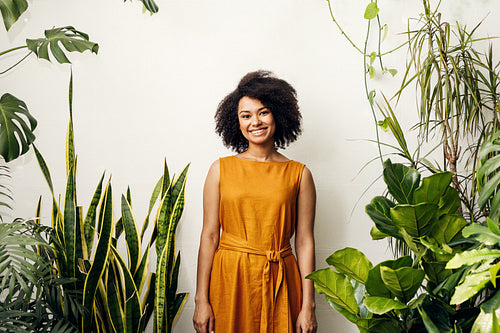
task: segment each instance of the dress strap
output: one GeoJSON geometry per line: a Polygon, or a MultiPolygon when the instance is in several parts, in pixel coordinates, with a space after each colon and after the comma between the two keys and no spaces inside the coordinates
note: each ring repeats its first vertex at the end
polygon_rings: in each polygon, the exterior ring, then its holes
{"type": "Polygon", "coordinates": [[[291,324],[291,316],[288,310],[288,288],[287,281],[285,277],[285,267],[283,258],[293,254],[290,244],[279,250],[269,250],[259,249],[248,244],[246,241],[227,233],[223,233],[219,246],[219,250],[235,251],[260,256],[265,256],[267,260],[263,270],[262,279],[262,303],[260,327],[260,333],[287,333],[291,324]],[[271,264],[278,264],[278,274],[276,283],[276,287],[273,294],[273,285],[271,269],[271,264]],[[288,318],[287,325],[280,325],[280,327],[274,327],[274,323],[275,313],[284,318],[288,318]]]}

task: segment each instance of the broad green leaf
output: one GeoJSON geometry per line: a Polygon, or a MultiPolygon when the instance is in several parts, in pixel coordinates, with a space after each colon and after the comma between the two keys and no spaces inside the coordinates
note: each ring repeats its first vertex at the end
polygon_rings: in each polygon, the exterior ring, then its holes
{"type": "Polygon", "coordinates": [[[481,311],[476,319],[472,328],[471,333],[478,333],[491,332],[496,333],[500,328],[498,321],[498,318],[500,318],[500,293],[498,290],[494,296],[480,306],[481,311]]]}
{"type": "Polygon", "coordinates": [[[379,9],[376,2],[370,2],[365,9],[364,18],[369,20],[374,18],[378,15],[379,11],[379,9]]]}
{"type": "Polygon", "coordinates": [[[462,233],[464,237],[470,237],[472,236],[479,241],[487,245],[500,245],[500,236],[493,232],[487,227],[476,223],[473,223],[463,228],[462,233]]]}
{"type": "Polygon", "coordinates": [[[464,265],[472,265],[484,260],[490,260],[500,258],[500,250],[485,248],[481,249],[475,249],[458,253],[448,262],[446,268],[451,269],[458,268],[464,265]]]}
{"type": "Polygon", "coordinates": [[[378,229],[376,225],[374,225],[370,231],[370,235],[372,238],[372,240],[378,240],[383,239],[388,237],[390,236],[382,232],[378,229]]]}
{"type": "Polygon", "coordinates": [[[369,271],[368,278],[365,285],[368,293],[372,296],[377,296],[389,298],[393,298],[394,296],[391,292],[386,286],[382,279],[381,274],[381,266],[391,267],[392,269],[396,269],[402,267],[409,267],[412,265],[412,261],[411,257],[407,256],[403,256],[395,260],[390,260],[382,262],[375,266],[369,271]]]}
{"type": "Polygon", "coordinates": [[[420,175],[417,170],[409,168],[401,164],[393,164],[388,158],[384,163],[384,167],[383,174],[385,183],[387,184],[389,193],[401,204],[413,204],[413,195],[420,182],[420,175]]]}
{"type": "Polygon", "coordinates": [[[28,39],[26,40],[28,48],[38,56],[38,58],[42,58],[51,61],[49,57],[49,49],[56,61],[60,63],[71,63],[61,48],[61,44],[68,52],[72,52],[76,51],[81,53],[87,50],[97,54],[99,47],[96,43],[89,41],[88,35],[82,32],[78,31],[74,28],[70,26],[56,28],[45,30],[45,38],[33,39],[28,39]]]}
{"type": "Polygon", "coordinates": [[[427,332],[432,333],[450,333],[454,332],[450,329],[452,328],[446,329],[441,328],[443,327],[439,327],[440,321],[436,322],[432,320],[435,314],[426,312],[422,306],[418,306],[417,308],[419,313],[420,313],[421,317],[427,331],[427,332]]]}
{"type": "Polygon", "coordinates": [[[342,306],[333,301],[334,300],[330,297],[325,295],[327,302],[331,307],[342,315],[351,322],[357,325],[363,325],[368,324],[366,319],[362,318],[361,318],[357,315],[352,313],[342,306]]]}
{"type": "Polygon", "coordinates": [[[349,278],[332,270],[329,268],[324,268],[316,271],[308,275],[306,278],[313,280],[317,292],[326,296],[333,302],[355,316],[359,315],[359,308],[354,295],[354,290],[349,278]]]}
{"type": "Polygon", "coordinates": [[[433,203],[437,205],[439,204],[442,197],[448,189],[449,184],[451,183],[452,177],[452,172],[440,172],[432,175],[428,177],[423,178],[420,186],[415,190],[414,195],[414,199],[413,203],[420,203],[424,202],[433,203]]]}
{"type": "Polygon", "coordinates": [[[498,277],[499,277],[498,272],[500,269],[500,262],[497,262],[496,264],[492,266],[489,270],[490,274],[490,280],[492,283],[494,288],[496,288],[496,281],[498,277]]]}
{"type": "Polygon", "coordinates": [[[457,190],[449,186],[447,190],[444,194],[440,199],[439,204],[439,210],[438,214],[441,216],[442,215],[449,214],[453,215],[458,213],[457,212],[461,205],[461,203],[457,190]]]}
{"type": "Polygon", "coordinates": [[[25,103],[7,92],[0,99],[0,155],[4,158],[6,162],[12,161],[29,150],[29,147],[35,139],[35,135],[33,133],[37,125],[37,121],[29,112],[25,103]]]}
{"type": "Polygon", "coordinates": [[[401,239],[401,236],[399,234],[398,227],[394,223],[391,218],[390,211],[395,205],[392,201],[382,196],[378,196],[373,198],[369,205],[365,206],[365,211],[370,217],[375,224],[378,230],[390,236],[401,239]]]}
{"type": "Polygon", "coordinates": [[[426,274],[428,279],[437,285],[441,283],[453,273],[452,271],[446,268],[446,262],[439,262],[431,261],[427,260],[422,262],[422,267],[426,274]]]}
{"type": "Polygon", "coordinates": [[[438,206],[436,204],[428,203],[422,203],[415,205],[398,205],[392,208],[391,209],[391,218],[395,225],[405,230],[412,238],[419,238],[430,234],[437,220],[436,218],[436,214],[438,206]]]}
{"type": "Polygon", "coordinates": [[[381,315],[393,310],[398,309],[398,310],[407,308],[407,306],[399,301],[388,298],[383,297],[371,296],[367,296],[363,302],[366,306],[368,310],[376,314],[381,315]]]}
{"type": "Polygon", "coordinates": [[[488,270],[483,272],[470,274],[465,277],[464,281],[455,288],[455,292],[451,299],[450,304],[454,305],[456,304],[460,304],[464,302],[472,297],[482,290],[490,280],[490,273],[488,270]]]}
{"type": "Polygon", "coordinates": [[[433,228],[430,234],[439,244],[447,244],[451,242],[455,237],[459,236],[461,231],[467,224],[464,218],[458,215],[444,215],[435,223],[433,228]]]}
{"type": "Polygon", "coordinates": [[[0,9],[3,19],[6,30],[8,31],[10,28],[27,9],[28,8],[28,4],[27,0],[0,0],[0,9]]]}
{"type": "Polygon", "coordinates": [[[409,267],[403,267],[395,269],[381,265],[380,270],[382,280],[386,286],[391,292],[393,294],[405,303],[409,302],[413,297],[418,289],[421,285],[425,275],[424,270],[416,269],[409,267]]]}
{"type": "Polygon", "coordinates": [[[351,278],[356,280],[364,284],[368,277],[368,273],[372,266],[371,262],[368,259],[362,252],[356,249],[347,247],[347,248],[342,249],[335,252],[326,259],[326,261],[329,265],[334,266],[339,273],[344,274],[351,278]]]}

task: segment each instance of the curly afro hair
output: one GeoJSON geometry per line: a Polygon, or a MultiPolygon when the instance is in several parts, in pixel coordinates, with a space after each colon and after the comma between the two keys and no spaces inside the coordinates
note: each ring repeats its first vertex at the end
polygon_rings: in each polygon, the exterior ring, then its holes
{"type": "Polygon", "coordinates": [[[260,70],[245,75],[238,84],[237,88],[223,99],[218,106],[215,116],[216,128],[216,133],[222,137],[225,146],[239,153],[244,152],[248,147],[248,142],[244,137],[240,130],[237,112],[240,99],[245,96],[259,100],[262,104],[270,110],[273,116],[276,126],[274,137],[274,141],[275,147],[283,149],[291,143],[295,141],[302,131],[301,126],[301,116],[297,102],[296,91],[290,84],[283,80],[275,77],[272,72],[260,70]]]}

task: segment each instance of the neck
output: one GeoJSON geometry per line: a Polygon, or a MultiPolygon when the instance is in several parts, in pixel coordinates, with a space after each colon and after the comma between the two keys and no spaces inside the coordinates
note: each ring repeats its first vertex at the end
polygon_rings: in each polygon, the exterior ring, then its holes
{"type": "Polygon", "coordinates": [[[250,145],[246,151],[243,154],[247,156],[247,157],[257,161],[271,161],[275,158],[278,153],[275,148],[274,145],[270,146],[260,146],[250,145]]]}

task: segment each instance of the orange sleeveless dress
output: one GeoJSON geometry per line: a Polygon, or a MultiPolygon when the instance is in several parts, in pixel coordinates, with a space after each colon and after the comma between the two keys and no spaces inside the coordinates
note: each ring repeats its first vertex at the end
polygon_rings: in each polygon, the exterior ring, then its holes
{"type": "Polygon", "coordinates": [[[215,333],[295,333],[295,323],[301,307],[302,299],[302,284],[297,262],[290,246],[290,239],[295,232],[296,220],[296,208],[299,186],[304,165],[296,161],[278,162],[263,162],[243,160],[233,156],[220,158],[220,204],[219,217],[222,231],[218,250],[215,254],[211,273],[210,290],[210,300],[215,316],[215,333]]]}

